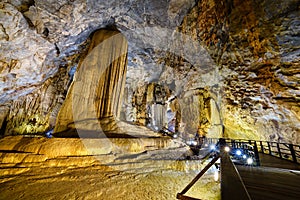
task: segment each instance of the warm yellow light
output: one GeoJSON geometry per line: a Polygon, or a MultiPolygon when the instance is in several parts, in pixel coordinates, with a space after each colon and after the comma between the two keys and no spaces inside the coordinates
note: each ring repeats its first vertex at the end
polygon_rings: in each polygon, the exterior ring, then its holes
{"type": "Polygon", "coordinates": [[[227,146],[223,149],[227,152],[231,151],[229,150],[231,149],[227,146]]]}

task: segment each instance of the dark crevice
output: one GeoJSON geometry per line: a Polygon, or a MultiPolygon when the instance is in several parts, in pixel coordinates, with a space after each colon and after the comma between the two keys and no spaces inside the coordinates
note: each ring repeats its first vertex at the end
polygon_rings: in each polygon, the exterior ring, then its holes
{"type": "Polygon", "coordinates": [[[44,29],[42,34],[46,37],[50,36],[49,35],[49,29],[48,28],[44,28],[44,29]]]}
{"type": "Polygon", "coordinates": [[[27,16],[23,15],[24,18],[27,22],[30,28],[34,28],[34,24],[32,22],[27,16]]]}
{"type": "Polygon", "coordinates": [[[14,150],[0,150],[0,153],[31,153],[33,152],[29,152],[14,150]]]}
{"type": "Polygon", "coordinates": [[[0,137],[4,136],[6,130],[7,124],[7,118],[6,116],[1,127],[0,132],[0,137]]]}
{"type": "Polygon", "coordinates": [[[30,19],[25,15],[23,14],[28,11],[30,10],[28,9],[32,6],[35,6],[35,2],[36,1],[32,0],[28,2],[25,2],[27,3],[21,5],[16,9],[20,10],[18,11],[21,12],[24,18],[27,22],[30,28],[33,28],[34,26],[34,25],[30,19]]]}
{"type": "Polygon", "coordinates": [[[58,57],[60,54],[60,50],[55,42],[54,46],[55,44],[55,49],[58,57]]]}
{"type": "Polygon", "coordinates": [[[32,1],[24,2],[24,4],[23,4],[18,7],[18,11],[22,13],[24,13],[28,11],[31,6],[35,6],[35,1],[34,0],[30,0],[32,1]]]}

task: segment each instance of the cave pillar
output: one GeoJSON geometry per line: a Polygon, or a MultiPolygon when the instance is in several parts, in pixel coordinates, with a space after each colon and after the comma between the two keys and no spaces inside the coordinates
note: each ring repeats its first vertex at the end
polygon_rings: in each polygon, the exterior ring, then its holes
{"type": "Polygon", "coordinates": [[[80,61],[79,65],[75,74],[73,82],[70,87],[65,101],[61,108],[57,118],[56,126],[54,132],[61,132],[72,129],[94,130],[113,131],[117,130],[116,122],[120,115],[123,94],[124,90],[127,66],[127,49],[128,47],[126,38],[118,31],[113,30],[102,29],[94,33],[94,34],[86,57],[80,61]]]}

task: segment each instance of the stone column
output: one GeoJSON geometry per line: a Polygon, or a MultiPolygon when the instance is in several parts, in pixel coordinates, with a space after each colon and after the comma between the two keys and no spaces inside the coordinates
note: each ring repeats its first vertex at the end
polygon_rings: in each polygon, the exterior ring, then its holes
{"type": "Polygon", "coordinates": [[[54,132],[56,133],[65,131],[70,129],[90,130],[117,131],[116,121],[119,117],[121,109],[122,99],[125,84],[127,64],[127,49],[128,47],[126,38],[118,31],[113,30],[102,29],[94,33],[87,56],[81,60],[68,93],[65,101],[58,115],[56,125],[54,132]]]}

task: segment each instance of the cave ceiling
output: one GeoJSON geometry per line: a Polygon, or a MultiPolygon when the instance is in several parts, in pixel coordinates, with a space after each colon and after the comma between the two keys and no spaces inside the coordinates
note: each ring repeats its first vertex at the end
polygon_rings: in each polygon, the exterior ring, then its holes
{"type": "Polygon", "coordinates": [[[37,85],[41,84],[50,77],[57,73],[59,67],[70,64],[70,57],[78,53],[82,50],[81,46],[87,39],[92,32],[100,28],[113,25],[126,35],[130,45],[129,54],[129,67],[142,66],[134,61],[140,60],[150,68],[157,64],[156,60],[162,57],[153,53],[156,51],[161,51],[163,49],[154,49],[153,41],[169,37],[182,20],[189,10],[195,5],[195,1],[191,0],[173,1],[162,1],[158,0],[152,1],[94,1],[90,0],[60,1],[52,0],[42,1],[16,1],[12,0],[1,4],[2,9],[1,14],[1,19],[5,19],[1,24],[1,77],[3,81],[1,85],[1,104],[33,91],[37,85]]]}

